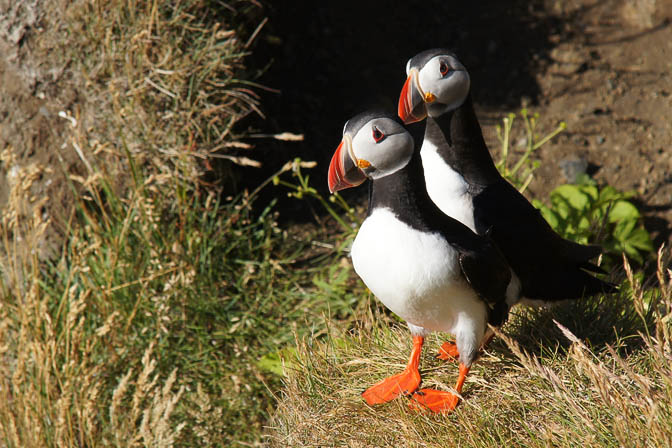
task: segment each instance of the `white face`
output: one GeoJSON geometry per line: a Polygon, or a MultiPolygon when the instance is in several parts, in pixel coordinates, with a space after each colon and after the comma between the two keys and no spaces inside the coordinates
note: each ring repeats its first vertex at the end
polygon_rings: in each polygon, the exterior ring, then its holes
{"type": "Polygon", "coordinates": [[[373,179],[380,178],[392,174],[407,165],[414,151],[414,140],[405,128],[395,121],[388,118],[377,118],[371,120],[361,127],[352,139],[352,151],[359,162],[359,166],[373,179]],[[366,162],[370,163],[370,167],[364,167],[366,162]]]}
{"type": "Polygon", "coordinates": [[[447,55],[440,55],[433,58],[426,63],[419,72],[418,77],[419,85],[426,98],[431,93],[435,98],[432,102],[428,101],[428,112],[430,116],[450,110],[458,108],[465,100],[469,92],[470,86],[470,77],[464,66],[454,57],[447,55]],[[445,107],[430,107],[435,103],[445,107]]]}

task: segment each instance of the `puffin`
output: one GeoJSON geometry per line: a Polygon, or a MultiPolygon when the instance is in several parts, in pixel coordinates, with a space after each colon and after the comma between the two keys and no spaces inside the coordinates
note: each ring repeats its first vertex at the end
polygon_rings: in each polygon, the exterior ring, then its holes
{"type": "Polygon", "coordinates": [[[535,207],[514,187],[500,175],[487,148],[471,99],[469,73],[453,52],[445,49],[432,49],[420,53],[410,59],[406,66],[407,79],[403,86],[398,105],[398,115],[406,125],[427,119],[420,153],[429,196],[442,212],[460,221],[478,234],[487,234],[503,254],[514,273],[514,280],[520,283],[522,302],[537,305],[613,292],[616,286],[591,275],[605,272],[589,261],[601,254],[601,247],[594,245],[582,245],[563,238],[554,231],[535,207]]]}
{"type": "Polygon", "coordinates": [[[424,338],[431,332],[447,332],[455,335],[455,343],[444,343],[442,359],[456,358],[459,362],[459,371],[454,390],[460,395],[466,377],[481,348],[493,335],[489,325],[498,327],[506,320],[510,307],[518,300],[519,290],[513,282],[511,269],[503,255],[487,236],[476,234],[464,224],[442,212],[431,199],[427,191],[418,144],[396,116],[379,111],[368,111],[351,118],[344,126],[342,139],[332,157],[328,173],[328,184],[331,192],[358,186],[370,178],[371,184],[368,212],[352,244],[351,257],[354,269],[365,284],[386,307],[406,321],[412,336],[413,346],[408,363],[404,371],[383,380],[367,389],[362,395],[369,405],[385,403],[399,396],[411,397],[411,406],[428,409],[436,413],[451,412],[458,404],[459,396],[452,392],[419,387],[421,382],[419,367],[424,338]]]}

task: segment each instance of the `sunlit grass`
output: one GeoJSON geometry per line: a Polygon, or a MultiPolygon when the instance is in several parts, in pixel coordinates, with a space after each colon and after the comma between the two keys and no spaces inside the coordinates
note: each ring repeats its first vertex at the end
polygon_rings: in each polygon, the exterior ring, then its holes
{"type": "MultiPolygon", "coordinates": [[[[273,446],[402,446],[433,447],[456,446],[668,446],[672,441],[672,305],[670,272],[661,263],[658,269],[662,284],[653,294],[644,292],[633,275],[628,275],[632,289],[619,297],[562,305],[553,311],[543,311],[544,316],[553,312],[555,320],[540,318],[538,311],[519,310],[472,369],[463,391],[464,399],[452,415],[432,415],[409,410],[405,397],[377,407],[368,407],[359,396],[363,390],[388,375],[403,370],[411,347],[408,330],[380,314],[364,316],[359,326],[350,330],[335,327],[329,339],[322,341],[298,340],[298,352],[285,367],[285,388],[268,438],[273,446]],[[604,330],[607,320],[614,324],[610,336],[604,330]],[[580,339],[568,327],[582,331],[580,339]],[[528,331],[533,326],[537,334],[531,337],[528,331]],[[603,322],[591,327],[596,319],[603,322]],[[597,309],[599,313],[581,311],[597,309]]],[[[424,352],[421,366],[423,385],[448,390],[456,380],[457,366],[434,359],[443,337],[432,334],[424,352]]]]}
{"type": "MultiPolygon", "coordinates": [[[[43,261],[35,255],[3,265],[0,329],[2,376],[0,386],[0,437],[8,446],[59,446],[113,444],[130,446],[179,444],[210,446],[257,442],[273,407],[273,391],[280,389],[280,377],[273,373],[281,350],[291,345],[296,335],[322,336],[326,331],[325,314],[350,315],[357,306],[356,293],[362,289],[352,288],[350,267],[327,253],[309,248],[313,235],[307,232],[296,236],[279,228],[272,208],[253,213],[248,197],[221,202],[214,193],[191,195],[184,204],[162,194],[159,184],[169,179],[138,172],[137,183],[124,197],[116,195],[103,175],[86,180],[90,187],[77,203],[75,222],[59,259],[43,261]]],[[[3,215],[4,252],[11,253],[17,241],[29,235],[37,242],[48,225],[39,213],[28,219],[13,220],[12,206],[3,215]]],[[[26,182],[14,187],[23,192],[32,180],[25,175],[26,182]]]]}

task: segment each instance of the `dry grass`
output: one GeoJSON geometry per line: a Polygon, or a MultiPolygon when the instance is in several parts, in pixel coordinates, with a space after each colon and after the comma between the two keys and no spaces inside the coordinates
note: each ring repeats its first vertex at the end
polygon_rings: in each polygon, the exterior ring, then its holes
{"type": "MultiPolygon", "coordinates": [[[[0,306],[0,445],[9,447],[82,446],[258,446],[279,388],[278,355],[288,357],[286,388],[280,400],[269,441],[279,446],[409,446],[576,445],[596,441],[604,445],[665,443],[670,435],[670,284],[657,297],[635,288],[616,302],[600,301],[565,307],[552,313],[520,313],[505,330],[520,346],[503,337],[478,363],[465,389],[467,399],[453,416],[437,417],[408,412],[403,400],[371,410],[358,399],[362,388],[404,365],[410,344],[405,329],[380,325],[392,320],[380,311],[374,318],[359,300],[362,286],[354,282],[350,263],[334,263],[334,251],[306,251],[305,235],[291,235],[278,227],[271,209],[253,215],[249,196],[220,202],[218,195],[198,189],[209,157],[219,155],[245,165],[253,162],[233,131],[235,122],[258,107],[243,64],[249,39],[256,35],[252,0],[231,5],[205,0],[162,2],[155,0],[80,0],[64,3],[66,50],[80,97],[63,115],[68,121],[65,150],[76,152],[80,167],[20,165],[17,156],[23,148],[4,148],[2,164],[14,168],[8,206],[2,211],[0,306]],[[72,193],[74,213],[65,212],[60,226],[68,237],[53,259],[39,257],[46,233],[55,223],[42,210],[51,200],[34,187],[44,172],[61,170],[72,193]],[[557,318],[582,340],[537,338],[531,329],[562,333],[550,317],[557,318]],[[350,333],[321,316],[352,316],[360,320],[350,333]],[[292,355],[293,332],[300,342],[296,357],[292,355]],[[589,318],[570,320],[581,309],[589,318]],[[592,347],[580,342],[590,335],[592,347]]],[[[425,383],[445,388],[452,384],[453,370],[425,355],[425,383]]],[[[435,351],[440,341],[435,337],[427,347],[435,351]]]]}
{"type": "MultiPolygon", "coordinates": [[[[259,110],[251,72],[244,65],[247,50],[263,17],[256,1],[240,0],[233,5],[205,0],[166,2],[154,0],[56,0],[52,2],[27,2],[27,7],[37,16],[35,30],[28,29],[22,51],[33,58],[28,66],[40,67],[36,95],[45,101],[45,109],[38,112],[50,119],[22,126],[20,113],[7,124],[16,134],[9,137],[17,158],[3,166],[8,177],[15,177],[18,168],[25,170],[33,160],[42,161],[44,169],[30,194],[48,190],[52,199],[42,206],[55,224],[46,235],[48,239],[40,248],[43,256],[53,256],[68,231],[72,209],[78,195],[90,187],[82,183],[93,174],[104,175],[117,194],[133,186],[139,169],[145,173],[170,176],[159,187],[167,194],[186,196],[202,185],[202,173],[216,171],[209,179],[230,186],[238,175],[230,163],[214,163],[211,158],[227,158],[236,162],[254,164],[254,155],[234,131],[234,125],[245,116],[259,110]],[[35,143],[23,136],[24,130],[27,135],[36,134],[35,143]]],[[[28,109],[22,113],[37,114],[37,110],[28,109]]],[[[11,86],[7,86],[7,96],[12,97],[11,86]]]]}
{"type": "Polygon", "coordinates": [[[251,163],[231,151],[247,148],[233,132],[233,124],[258,107],[243,65],[246,46],[257,24],[241,24],[253,2],[239,2],[234,9],[223,3],[195,0],[177,2],[99,0],[63,2],[61,35],[78,100],[60,115],[69,123],[64,136],[67,145],[55,151],[72,151],[80,161],[79,167],[24,165],[18,156],[24,148],[5,148],[2,154],[3,167],[13,167],[8,205],[2,212],[0,272],[0,445],[9,447],[80,446],[246,446],[257,442],[272,399],[266,385],[277,381],[256,365],[258,359],[292,337],[287,320],[295,319],[308,292],[301,289],[315,272],[281,283],[280,278],[302,243],[288,244],[269,210],[254,216],[249,208],[250,198],[233,198],[222,204],[215,192],[205,193],[199,186],[209,157],[219,154],[241,163],[251,163]],[[63,172],[63,185],[72,192],[72,211],[43,213],[50,200],[37,183],[48,170],[63,172]],[[47,231],[57,225],[67,237],[52,259],[38,255],[47,231]],[[278,327],[286,328],[287,336],[264,337],[278,327]],[[49,216],[62,217],[57,224],[49,216]]]}
{"type": "Polygon", "coordinates": [[[240,33],[252,34],[245,22],[256,7],[253,1],[239,2],[233,7],[204,0],[165,2],[154,0],[96,0],[92,2],[77,2],[67,11],[72,41],[77,53],[71,56],[81,69],[87,100],[78,118],[87,137],[80,147],[84,158],[97,154],[123,159],[128,151],[139,165],[158,173],[169,174],[188,184],[197,183],[204,170],[204,162],[214,154],[242,163],[255,163],[251,159],[230,154],[238,148],[248,148],[233,132],[233,125],[251,112],[260,112],[254,90],[257,86],[249,80],[243,63],[250,40],[241,38],[240,33]]]}
{"type": "MultiPolygon", "coordinates": [[[[365,388],[391,373],[402,370],[411,347],[407,330],[397,324],[380,325],[390,321],[383,315],[362,317],[362,325],[351,331],[334,330],[328,342],[301,342],[296,357],[285,367],[286,386],[268,436],[272,446],[306,447],[311,446],[397,446],[430,447],[459,446],[642,446],[663,447],[672,445],[672,273],[660,262],[658,272],[660,283],[659,289],[644,291],[628,267],[629,290],[620,297],[586,304],[586,309],[599,309],[602,319],[610,320],[623,331],[605,339],[599,322],[589,311],[581,339],[561,324],[542,317],[551,315],[577,329],[581,304],[567,304],[550,311],[519,311],[472,370],[464,390],[465,399],[453,415],[439,416],[409,411],[405,398],[374,408],[366,406],[359,395],[365,388]],[[534,321],[547,337],[534,342],[523,333],[534,321]],[[590,331],[590,322],[596,322],[596,333],[590,331]],[[563,335],[554,342],[552,334],[563,335]]],[[[457,373],[456,366],[435,360],[433,356],[442,341],[437,335],[431,337],[423,356],[423,383],[431,387],[450,389],[457,373]]]]}
{"type": "Polygon", "coordinates": [[[0,447],[127,446],[256,446],[273,407],[273,394],[280,386],[280,377],[273,372],[277,352],[292,343],[294,328],[319,335],[325,331],[319,317],[330,309],[346,315],[356,297],[343,289],[351,268],[329,263],[335,256],[325,251],[306,250],[310,234],[290,234],[277,226],[277,213],[270,208],[252,210],[253,193],[230,198],[202,188],[201,176],[213,154],[235,157],[234,162],[251,163],[232,150],[248,151],[233,132],[233,123],[257,108],[242,62],[256,23],[245,25],[247,37],[241,40],[238,28],[252,2],[239,2],[234,9],[224,3],[201,0],[171,1],[73,1],[61,12],[68,18],[65,54],[71,55],[72,82],[81,80],[79,101],[63,112],[65,147],[56,149],[76,154],[80,165],[43,166],[21,162],[22,148],[5,148],[2,154],[3,167],[12,167],[11,190],[1,223],[0,294],[0,447]],[[72,209],[63,211],[59,220],[42,211],[51,204],[38,184],[48,170],[61,173],[72,198],[72,209]],[[66,238],[50,258],[39,252],[48,231],[58,226],[66,238]]]}
{"type": "MultiPolygon", "coordinates": [[[[25,195],[43,167],[35,166],[19,174],[11,192],[11,203],[3,212],[0,234],[6,256],[0,263],[0,444],[7,447],[80,446],[244,446],[257,443],[272,406],[272,388],[278,388],[278,377],[258,362],[292,341],[292,331],[302,319],[317,321],[328,305],[312,282],[339,286],[334,277],[344,268],[328,269],[330,262],[295,273],[290,269],[305,247],[277,227],[274,213],[253,214],[245,197],[222,205],[214,194],[192,195],[184,204],[164,194],[167,176],[138,172],[138,186],[130,188],[125,195],[116,195],[108,178],[96,173],[82,180],[85,191],[79,198],[69,237],[55,260],[42,260],[35,249],[51,224],[42,213],[25,214],[25,199],[38,210],[49,198],[25,195]],[[28,249],[20,256],[18,245],[28,249]]],[[[343,308],[333,305],[336,311],[349,307],[354,296],[338,292],[343,308]]],[[[319,324],[311,328],[317,335],[323,330],[319,324]]],[[[5,158],[13,157],[10,150],[3,152],[5,158]]]]}
{"type": "MultiPolygon", "coordinates": [[[[91,259],[103,255],[103,240],[87,241],[74,234],[58,269],[49,269],[33,250],[27,255],[21,256],[16,249],[19,244],[31,248],[37,247],[50,223],[38,211],[31,216],[23,215],[25,195],[36,178],[30,172],[40,172],[42,167],[32,166],[19,174],[11,190],[9,206],[2,213],[2,237],[4,253],[10,254],[2,265],[3,276],[0,321],[0,438],[4,446],[27,447],[58,446],[96,446],[102,444],[121,446],[171,446],[183,427],[171,422],[175,407],[185,389],[177,384],[176,371],[166,376],[156,372],[155,342],[148,343],[138,365],[126,367],[119,362],[125,323],[119,311],[95,309],[111,297],[109,292],[92,283],[91,259]],[[110,373],[123,370],[110,398],[109,390],[114,380],[110,373]]],[[[35,211],[47,201],[46,197],[28,198],[35,211]]],[[[9,150],[3,154],[5,159],[13,156],[9,150]]]]}

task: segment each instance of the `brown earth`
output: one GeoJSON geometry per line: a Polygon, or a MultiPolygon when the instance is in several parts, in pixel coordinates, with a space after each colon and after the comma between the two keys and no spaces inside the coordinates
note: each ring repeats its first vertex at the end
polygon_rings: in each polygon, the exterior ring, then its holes
{"type": "Polygon", "coordinates": [[[4,209],[13,188],[20,189],[22,178],[33,170],[38,172],[36,180],[28,191],[16,191],[22,204],[19,209],[26,216],[38,211],[58,225],[47,228],[47,241],[37,242],[44,256],[56,248],[64,231],[63,225],[68,221],[72,201],[63,173],[80,174],[84,168],[73,146],[68,144],[65,129],[71,124],[68,119],[60,117],[59,113],[71,116],[82,101],[78,93],[79,87],[72,79],[70,64],[63,56],[62,40],[66,37],[61,14],[65,3],[58,0],[53,2],[0,0],[0,150],[3,154],[0,167],[0,208],[4,209]],[[43,196],[50,198],[45,205],[39,199],[43,196]]]}
{"type": "MultiPolygon", "coordinates": [[[[584,159],[597,169],[593,177],[600,183],[607,183],[624,190],[636,190],[647,217],[647,228],[653,232],[658,244],[669,240],[672,217],[672,80],[672,1],[650,0],[590,2],[584,1],[557,2],[556,12],[563,14],[581,12],[565,32],[575,37],[561,42],[559,36],[550,36],[551,41],[559,41],[550,51],[550,64],[535,76],[540,90],[538,106],[532,108],[551,124],[566,120],[568,129],[550,144],[541,148],[538,156],[542,162],[532,187],[537,197],[546,197],[551,188],[565,181],[561,164],[565,160],[584,159]]],[[[489,108],[485,113],[490,123],[501,116],[501,111],[489,108]]],[[[492,126],[489,139],[493,141],[492,126]]]]}
{"type": "MultiPolygon", "coordinates": [[[[561,166],[567,160],[582,159],[588,162],[595,179],[625,190],[636,189],[657,244],[669,240],[672,211],[672,0],[485,1],[474,5],[453,6],[443,0],[423,2],[422,7],[403,2],[390,10],[381,10],[377,2],[347,1],[314,7],[311,2],[294,2],[291,8],[268,3],[262,13],[270,19],[248,66],[264,67],[273,58],[270,69],[260,77],[263,83],[282,92],[265,94],[261,101],[269,119],[251,124],[265,132],[293,131],[305,134],[304,143],[258,143],[257,153],[266,168],[249,179],[261,178],[294,155],[317,160],[323,168],[312,176],[321,179],[333,146],[337,143],[343,122],[371,102],[393,108],[404,77],[403,69],[406,59],[424,48],[455,44],[472,75],[475,102],[490,147],[497,148],[494,127],[505,114],[525,106],[538,113],[547,130],[566,120],[569,129],[536,154],[542,163],[531,186],[532,194],[543,199],[553,187],[565,182],[561,166]],[[423,30],[411,40],[412,30],[423,30]]],[[[86,167],[64,131],[70,122],[58,113],[73,114],[87,103],[71,65],[59,52],[59,40],[65,37],[59,11],[63,9],[59,2],[0,0],[0,151],[12,147],[17,158],[3,161],[0,171],[0,204],[4,204],[19,169],[34,163],[47,168],[34,188],[47,192],[52,200],[43,212],[64,218],[68,202],[63,172],[83,173],[86,167]]]]}

